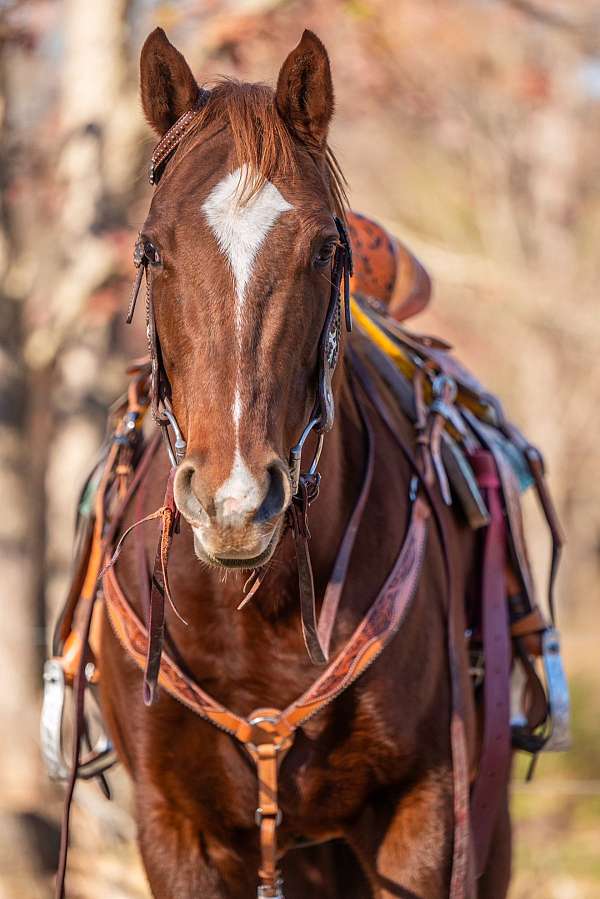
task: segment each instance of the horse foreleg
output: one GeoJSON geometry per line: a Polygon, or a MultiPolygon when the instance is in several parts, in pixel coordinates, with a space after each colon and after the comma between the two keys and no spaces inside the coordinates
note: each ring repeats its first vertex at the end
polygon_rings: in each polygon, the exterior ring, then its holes
{"type": "Polygon", "coordinates": [[[380,899],[447,899],[449,888],[453,827],[451,771],[444,771],[430,774],[407,790],[388,789],[380,794],[364,812],[357,824],[346,836],[361,862],[371,885],[373,897],[380,899]]]}
{"type": "MultiPolygon", "coordinates": [[[[200,829],[199,822],[175,807],[161,794],[154,794],[146,784],[138,802],[138,840],[148,880],[154,899],[256,899],[259,861],[257,833],[253,830],[244,837],[224,834],[219,835],[200,829]],[[230,848],[237,844],[239,852],[230,848]]],[[[359,864],[348,847],[338,842],[288,852],[282,860],[285,899],[303,899],[314,895],[324,899],[366,899],[370,892],[359,864]]]]}
{"type": "Polygon", "coordinates": [[[222,840],[202,827],[200,822],[186,811],[175,806],[165,797],[144,785],[144,789],[139,791],[137,806],[138,840],[147,877],[154,899],[236,899],[249,899],[257,894],[253,876],[256,867],[230,848],[232,841],[222,840]]]}

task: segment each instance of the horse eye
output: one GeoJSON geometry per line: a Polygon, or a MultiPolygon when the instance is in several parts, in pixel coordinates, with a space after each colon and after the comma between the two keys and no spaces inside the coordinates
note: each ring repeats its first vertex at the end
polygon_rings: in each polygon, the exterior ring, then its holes
{"type": "Polygon", "coordinates": [[[324,266],[330,261],[334,253],[336,246],[336,241],[329,241],[323,244],[314,260],[315,266],[324,266]]]}
{"type": "Polygon", "coordinates": [[[149,241],[144,241],[144,255],[148,261],[152,265],[156,265],[160,264],[161,260],[160,254],[156,247],[149,241]]]}

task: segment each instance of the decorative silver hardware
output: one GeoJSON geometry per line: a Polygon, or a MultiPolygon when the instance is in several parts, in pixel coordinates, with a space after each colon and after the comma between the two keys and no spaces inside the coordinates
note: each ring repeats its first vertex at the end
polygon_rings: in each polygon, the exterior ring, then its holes
{"type": "Polygon", "coordinates": [[[260,885],[257,889],[257,899],[285,899],[283,892],[283,882],[280,878],[275,885],[275,892],[271,887],[260,885]]]}
{"type": "Polygon", "coordinates": [[[169,402],[163,399],[163,413],[166,420],[163,425],[167,450],[172,467],[177,467],[181,462],[185,456],[187,445],[185,441],[169,402]],[[167,432],[167,421],[172,429],[175,437],[175,442],[173,447],[167,432]]]}
{"type": "MultiPolygon", "coordinates": [[[[264,815],[262,808],[258,807],[255,812],[255,822],[258,827],[261,825],[264,815]]],[[[275,821],[276,821],[276,826],[280,825],[282,821],[282,814],[281,809],[278,809],[275,821]]]]}
{"type": "MultiPolygon", "coordinates": [[[[304,429],[298,441],[292,448],[290,452],[290,464],[289,462],[292,495],[297,494],[300,478],[301,458],[304,445],[308,437],[312,431],[319,423],[321,417],[317,416],[311,419],[304,429]]],[[[315,454],[309,470],[309,474],[315,474],[323,443],[323,436],[321,433],[315,454]]]]}
{"type": "Polygon", "coordinates": [[[479,686],[484,682],[485,676],[485,658],[483,650],[471,650],[469,654],[470,663],[469,666],[469,673],[472,679],[472,685],[474,689],[479,686]]]}
{"type": "Polygon", "coordinates": [[[61,781],[67,780],[69,773],[69,769],[63,755],[62,742],[62,722],[66,688],[63,670],[59,663],[54,660],[49,660],[45,662],[43,674],[44,690],[40,727],[40,733],[42,753],[50,779],[61,781]]]}
{"type": "MultiPolygon", "coordinates": [[[[44,692],[40,724],[40,733],[42,754],[50,779],[57,781],[67,781],[71,772],[70,765],[65,758],[62,740],[63,720],[66,695],[66,683],[63,668],[55,658],[45,662],[43,674],[44,692]]],[[[91,752],[82,759],[78,772],[78,777],[85,780],[98,776],[114,765],[118,759],[110,741],[106,734],[101,734],[91,752]]]]}
{"type": "MultiPolygon", "coordinates": [[[[273,716],[267,716],[259,715],[249,719],[249,723],[252,727],[257,726],[265,722],[270,723],[274,725],[277,723],[277,718],[273,716]]],[[[257,746],[253,743],[249,742],[248,745],[251,750],[255,752],[257,751],[257,746]]]]}
{"type": "Polygon", "coordinates": [[[568,686],[562,662],[560,651],[560,641],[558,631],[553,628],[548,628],[542,636],[542,656],[545,674],[551,723],[551,729],[550,734],[544,746],[544,751],[564,751],[570,748],[571,743],[570,720],[570,700],[568,686]]]}

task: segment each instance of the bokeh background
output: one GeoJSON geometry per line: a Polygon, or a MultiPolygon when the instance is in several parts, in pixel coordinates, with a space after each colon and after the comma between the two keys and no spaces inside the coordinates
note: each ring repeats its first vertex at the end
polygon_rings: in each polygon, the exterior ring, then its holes
{"type": "MultiPolygon", "coordinates": [[[[418,254],[435,279],[434,302],[414,327],[450,338],[462,359],[502,398],[512,418],[547,452],[550,480],[569,539],[559,582],[559,609],[574,706],[574,746],[566,756],[541,758],[534,783],[525,786],[519,763],[512,796],[516,822],[515,877],[510,899],[589,899],[600,896],[600,701],[598,631],[600,536],[600,467],[598,431],[600,327],[598,295],[600,211],[600,5],[592,0],[190,0],[160,3],[153,0],[0,0],[0,586],[0,899],[42,899],[51,895],[62,790],[47,783],[39,757],[40,674],[50,628],[68,583],[76,495],[104,430],[106,407],[124,387],[124,361],[144,349],[143,334],[124,327],[123,312],[132,275],[131,250],[151,194],[145,173],[153,141],[139,111],[137,73],[139,51],[146,34],[159,23],[186,55],[201,82],[218,73],[274,83],[280,64],[307,25],[319,33],[331,56],[338,99],[331,142],[348,177],[353,207],[381,219],[418,254]]],[[[135,848],[126,781],[117,776],[117,803],[107,804],[94,786],[80,786],[73,828],[71,899],[140,899],[148,896],[135,848]]],[[[549,542],[532,508],[531,531],[537,568],[548,562],[549,542]]]]}

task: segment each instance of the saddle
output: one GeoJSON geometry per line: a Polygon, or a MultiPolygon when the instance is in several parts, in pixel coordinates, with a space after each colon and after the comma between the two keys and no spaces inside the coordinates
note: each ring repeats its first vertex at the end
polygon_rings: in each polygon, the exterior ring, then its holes
{"type": "MultiPolygon", "coordinates": [[[[350,307],[352,320],[364,339],[360,356],[349,347],[348,364],[355,379],[393,435],[396,431],[388,410],[394,403],[414,425],[414,454],[430,505],[435,508],[433,492],[478,534],[479,558],[477,578],[464,600],[471,680],[480,721],[478,763],[471,785],[470,800],[478,873],[483,870],[491,839],[500,782],[509,771],[511,748],[530,753],[534,762],[540,751],[560,751],[569,746],[569,700],[555,619],[553,588],[563,537],[545,480],[542,455],[507,419],[501,405],[456,358],[445,341],[408,331],[400,322],[424,307],[430,298],[430,278],[412,254],[378,225],[359,214],[349,213],[348,228],[354,252],[350,307]],[[529,561],[521,505],[522,493],[534,488],[549,529],[552,547],[546,614],[540,608],[529,561]],[[386,398],[374,383],[385,384],[386,398]]],[[[73,687],[76,714],[83,720],[84,693],[94,694],[101,675],[94,652],[98,586],[102,581],[109,619],[126,650],[142,670],[154,666],[155,678],[171,695],[242,742],[257,764],[260,788],[259,823],[263,850],[263,896],[279,896],[274,836],[279,814],[276,797],[277,753],[285,753],[298,727],[359,676],[383,649],[399,625],[418,579],[428,512],[414,487],[411,525],[396,565],[355,635],[306,694],[282,712],[259,710],[251,719],[239,719],[188,680],[167,653],[151,661],[153,621],[139,622],[121,591],[109,561],[119,551],[120,514],[145,477],[161,439],[158,433],[147,439],[142,424],[152,401],[152,365],[148,358],[131,365],[129,390],[111,409],[108,436],[82,492],[78,512],[76,561],[71,586],[55,631],[51,657],[44,669],[45,690],[41,724],[42,748],[50,778],[69,781],[71,794],[75,778],[98,778],[104,793],[110,795],[105,773],[116,760],[110,741],[103,733],[94,745],[82,725],[89,752],[81,758],[77,746],[69,763],[62,748],[63,714],[67,691],[73,687]]],[[[168,485],[164,506],[153,515],[163,520],[153,579],[169,599],[167,568],[169,542],[177,526],[177,514],[168,485]]],[[[316,628],[327,649],[339,598],[339,590],[316,628]]],[[[305,523],[296,508],[294,529],[306,542],[305,523]]],[[[371,478],[368,469],[356,509],[357,518],[371,478]]],[[[309,620],[306,631],[317,626],[309,620]]]]}

